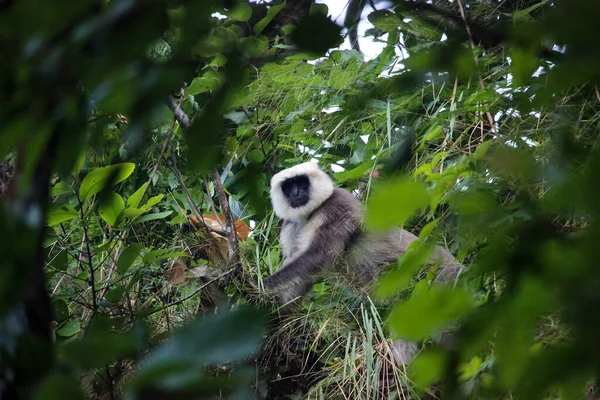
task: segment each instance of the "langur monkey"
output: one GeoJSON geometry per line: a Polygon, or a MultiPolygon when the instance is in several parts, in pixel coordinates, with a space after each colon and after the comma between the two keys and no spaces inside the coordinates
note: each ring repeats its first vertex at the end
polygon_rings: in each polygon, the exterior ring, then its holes
{"type": "MultiPolygon", "coordinates": [[[[270,194],[275,214],[283,220],[280,238],[284,262],[282,267],[263,281],[266,291],[276,292],[284,303],[308,294],[318,277],[337,272],[350,278],[353,283],[364,288],[374,281],[385,267],[397,262],[399,256],[405,253],[409,244],[419,238],[400,227],[384,232],[368,232],[363,229],[363,207],[361,201],[348,191],[334,186],[332,179],[313,162],[300,164],[284,170],[272,177],[270,194]]],[[[436,281],[445,281],[456,277],[461,267],[451,253],[437,245],[431,258],[432,263],[441,259],[436,281]]],[[[394,344],[394,359],[399,364],[407,364],[417,352],[417,344],[396,340],[394,344]]]]}

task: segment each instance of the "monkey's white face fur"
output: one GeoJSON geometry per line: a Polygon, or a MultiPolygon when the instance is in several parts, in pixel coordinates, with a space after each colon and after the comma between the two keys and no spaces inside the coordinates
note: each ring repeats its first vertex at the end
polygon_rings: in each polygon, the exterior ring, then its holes
{"type": "Polygon", "coordinates": [[[284,170],[273,176],[271,180],[271,188],[270,195],[275,213],[278,217],[288,220],[301,220],[305,218],[333,194],[334,188],[333,180],[314,163],[306,162],[284,170]],[[306,175],[309,179],[310,183],[309,194],[310,198],[307,204],[303,206],[295,208],[291,207],[281,187],[282,183],[287,179],[301,175],[306,175]]]}

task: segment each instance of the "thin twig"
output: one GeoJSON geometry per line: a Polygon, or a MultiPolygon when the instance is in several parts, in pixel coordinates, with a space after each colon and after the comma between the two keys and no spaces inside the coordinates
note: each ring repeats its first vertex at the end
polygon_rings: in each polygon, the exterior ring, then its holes
{"type": "MultiPolygon", "coordinates": [[[[215,170],[213,174],[214,180],[215,190],[222,208],[226,223],[226,231],[221,233],[206,224],[194,204],[180,174],[176,174],[183,188],[190,205],[196,216],[206,227],[220,234],[225,234],[228,240],[229,254],[229,262],[234,268],[237,277],[245,284],[251,287],[255,287],[253,282],[242,269],[239,254],[237,236],[233,219],[228,203],[226,194],[221,183],[218,171],[215,170]]],[[[179,124],[186,133],[191,126],[191,120],[176,102],[172,96],[168,97],[167,105],[172,111],[179,124]]]]}
{"type": "Polygon", "coordinates": [[[189,295],[183,298],[173,302],[167,304],[145,315],[148,316],[164,310],[165,309],[182,303],[188,300],[193,297],[206,287],[220,279],[233,272],[235,268],[231,268],[223,273],[205,283],[189,295]]]}
{"type": "MultiPolygon", "coordinates": [[[[170,142],[170,140],[174,132],[175,124],[178,120],[175,114],[174,110],[174,117],[171,123],[171,127],[169,129],[165,139],[163,143],[158,157],[156,162],[150,175],[145,189],[141,197],[142,198],[144,197],[156,173],[162,159],[170,142]]],[[[181,108],[182,95],[181,95],[178,103],[171,97],[169,98],[169,102],[173,101],[173,106],[182,113],[185,118],[187,117],[181,108]]]]}
{"type": "MultiPolygon", "coordinates": [[[[466,31],[469,38],[471,48],[474,50],[476,48],[471,31],[462,2],[462,0],[457,0],[462,19],[463,19],[466,31]]],[[[482,90],[485,90],[484,82],[481,74],[478,57],[474,53],[474,60],[478,73],[478,77],[479,85],[482,90]]],[[[486,110],[486,114],[491,131],[495,134],[498,133],[496,129],[494,120],[490,112],[486,110]]]]}
{"type": "Polygon", "coordinates": [[[221,181],[220,175],[216,169],[213,172],[213,182],[215,187],[215,191],[219,200],[226,223],[226,230],[225,232],[228,240],[229,252],[229,259],[231,264],[234,265],[239,262],[238,239],[232,214],[229,205],[228,200],[221,181]]]}
{"type": "Polygon", "coordinates": [[[98,310],[97,299],[97,295],[95,287],[95,272],[93,267],[92,258],[92,254],[89,243],[89,238],[88,234],[87,225],[84,219],[83,204],[79,195],[76,190],[75,193],[79,204],[80,210],[80,216],[82,224],[84,235],[84,240],[86,245],[86,249],[88,254],[88,264],[90,272],[90,278],[89,278],[92,294],[92,301],[93,311],[94,313],[98,310]]]}
{"type": "Polygon", "coordinates": [[[171,154],[171,168],[175,174],[182,188],[187,199],[191,209],[194,215],[200,222],[203,226],[212,231],[220,235],[224,236],[226,235],[226,231],[212,226],[206,223],[200,211],[197,207],[186,185],[182,175],[177,167],[175,158],[173,154],[171,154]]]}
{"type": "MultiPolygon", "coordinates": [[[[207,181],[205,179],[204,183],[206,191],[209,195],[207,197],[212,210],[216,217],[217,215],[218,217],[218,213],[216,207],[212,198],[210,195],[210,189],[207,181]]],[[[222,228],[224,232],[226,228],[221,218],[216,218],[221,228],[222,228]]]]}
{"type": "Polygon", "coordinates": [[[191,126],[191,120],[181,108],[181,107],[175,100],[172,96],[168,96],[167,105],[173,113],[176,120],[180,124],[184,131],[188,131],[191,126]]]}

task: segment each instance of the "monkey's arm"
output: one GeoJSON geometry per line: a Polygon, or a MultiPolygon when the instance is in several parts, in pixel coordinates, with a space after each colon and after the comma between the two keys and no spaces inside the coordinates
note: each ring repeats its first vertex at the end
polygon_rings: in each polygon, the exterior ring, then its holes
{"type": "Polygon", "coordinates": [[[280,286],[285,286],[293,284],[302,285],[312,281],[316,276],[325,269],[334,265],[343,254],[346,245],[351,238],[354,230],[348,226],[349,224],[339,221],[329,221],[320,226],[314,235],[307,249],[295,256],[284,264],[281,268],[269,277],[265,279],[264,284],[265,288],[270,289],[280,286]]]}
{"type": "Polygon", "coordinates": [[[308,223],[315,224],[315,230],[306,249],[285,262],[279,270],[264,281],[265,288],[270,289],[280,286],[291,286],[302,287],[305,293],[311,289],[315,276],[327,268],[333,267],[346,250],[346,248],[360,228],[360,203],[348,192],[344,190],[336,190],[332,196],[314,214],[308,223]]]}

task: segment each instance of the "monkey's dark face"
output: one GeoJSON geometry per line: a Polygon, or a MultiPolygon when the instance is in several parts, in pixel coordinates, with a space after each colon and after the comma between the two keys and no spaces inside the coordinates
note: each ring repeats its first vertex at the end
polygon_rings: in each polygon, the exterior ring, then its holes
{"type": "Polygon", "coordinates": [[[292,208],[296,208],[301,207],[307,204],[309,200],[310,184],[309,178],[305,175],[301,175],[286,179],[282,184],[281,188],[289,203],[292,208]]]}

